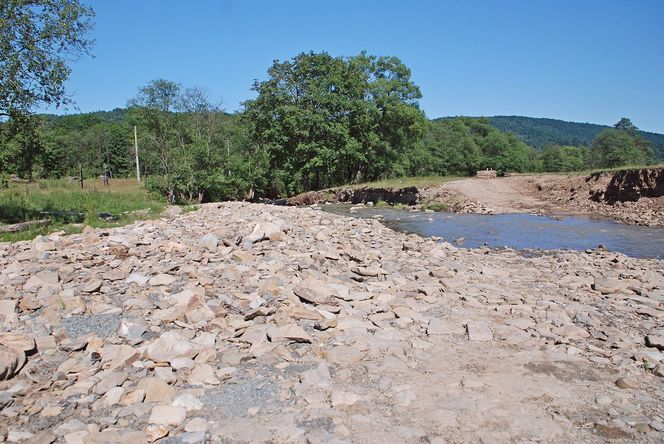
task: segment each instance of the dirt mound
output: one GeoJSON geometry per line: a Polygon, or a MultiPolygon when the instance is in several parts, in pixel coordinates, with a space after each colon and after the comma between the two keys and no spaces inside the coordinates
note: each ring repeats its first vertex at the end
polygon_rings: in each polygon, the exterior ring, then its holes
{"type": "Polygon", "coordinates": [[[643,197],[654,198],[664,196],[664,168],[657,168],[655,169],[645,169],[623,170],[612,173],[596,173],[588,177],[587,181],[603,177],[610,176],[610,181],[604,190],[599,190],[591,195],[591,199],[596,202],[604,202],[611,205],[617,202],[636,201],[643,197]]]}
{"type": "Polygon", "coordinates": [[[535,188],[533,192],[539,198],[557,206],[564,211],[599,215],[612,218],[620,222],[636,225],[653,226],[664,226],[664,168],[652,168],[650,169],[637,169],[595,173],[588,176],[527,176],[535,188]]]}

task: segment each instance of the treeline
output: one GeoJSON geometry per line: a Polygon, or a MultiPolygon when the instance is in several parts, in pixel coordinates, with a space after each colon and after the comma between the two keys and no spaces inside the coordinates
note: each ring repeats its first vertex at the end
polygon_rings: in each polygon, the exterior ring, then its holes
{"type": "MultiPolygon", "coordinates": [[[[540,150],[550,146],[591,146],[595,138],[603,131],[611,127],[596,124],[564,121],[556,119],[527,117],[521,116],[494,116],[489,118],[492,125],[500,130],[514,133],[523,141],[533,147],[540,150]]],[[[664,134],[660,134],[643,131],[637,131],[640,137],[650,142],[658,160],[664,160],[664,134]]]]}
{"type": "Polygon", "coordinates": [[[653,148],[627,118],[600,133],[590,146],[551,146],[539,151],[523,142],[517,135],[496,129],[488,119],[461,117],[429,121],[419,108],[420,90],[410,79],[410,70],[395,57],[376,57],[364,53],[353,57],[333,57],[325,53],[304,53],[284,62],[275,61],[268,71],[268,79],[253,85],[257,97],[244,103],[243,112],[228,114],[200,88],[189,88],[167,80],[156,80],[141,88],[125,109],[68,116],[27,116],[0,124],[0,174],[16,174],[27,178],[76,176],[81,168],[86,176],[128,177],[135,174],[133,127],[137,126],[141,172],[149,188],[172,201],[208,201],[292,195],[304,191],[398,176],[445,175],[473,175],[479,169],[492,168],[502,172],[559,172],[654,162],[653,148]]]}

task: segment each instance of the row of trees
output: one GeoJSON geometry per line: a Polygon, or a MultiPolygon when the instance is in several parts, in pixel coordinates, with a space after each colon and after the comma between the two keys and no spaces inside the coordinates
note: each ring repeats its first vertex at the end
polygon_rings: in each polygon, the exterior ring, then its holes
{"type": "MultiPolygon", "coordinates": [[[[386,154],[366,150],[353,153],[350,148],[359,145],[352,141],[336,148],[322,137],[329,133],[315,129],[309,134],[291,128],[299,122],[309,122],[306,118],[289,123],[293,139],[297,137],[294,150],[285,143],[295,143],[283,135],[284,128],[274,129],[270,134],[281,135],[283,142],[261,140],[264,133],[248,113],[225,114],[200,88],[186,88],[166,80],[156,80],[144,87],[130,103],[132,107],[111,112],[63,116],[30,117],[28,122],[10,122],[0,127],[7,137],[1,149],[0,163],[6,170],[29,178],[33,176],[55,178],[76,175],[81,164],[87,177],[110,173],[113,178],[134,175],[133,126],[140,128],[141,168],[150,188],[174,201],[204,201],[242,198],[252,195],[278,196],[361,180],[357,171],[362,171],[370,179],[393,176],[450,175],[473,175],[478,169],[493,168],[503,172],[563,172],[626,165],[639,165],[652,161],[652,149],[636,134],[636,129],[627,118],[599,134],[591,147],[550,146],[541,151],[531,148],[514,135],[494,128],[487,119],[462,117],[418,123],[419,138],[402,146],[395,144],[389,162],[381,158],[386,154]],[[12,132],[15,126],[22,127],[22,131],[12,132]]],[[[285,120],[278,119],[275,125],[284,125],[285,120]]],[[[332,137],[332,142],[345,140],[332,137]]]]}
{"type": "Polygon", "coordinates": [[[472,174],[478,169],[491,168],[508,172],[557,171],[646,163],[653,160],[652,149],[627,118],[597,136],[591,147],[550,147],[539,153],[513,134],[496,129],[485,119],[457,118],[429,122],[419,107],[420,90],[412,81],[410,70],[396,57],[378,57],[364,53],[351,57],[334,57],[326,53],[303,53],[283,62],[275,61],[268,71],[268,79],[252,85],[257,97],[244,103],[244,111],[229,116],[199,88],[185,88],[177,83],[161,79],[150,82],[128,103],[129,109],[110,119],[103,113],[53,118],[33,115],[32,110],[40,103],[59,105],[69,101],[63,86],[70,73],[68,61],[89,53],[92,42],[85,37],[92,25],[93,11],[76,0],[35,0],[3,2],[0,12],[0,174],[20,174],[32,180],[35,173],[42,177],[61,177],[75,174],[82,165],[88,175],[107,174],[126,176],[133,172],[132,127],[139,126],[142,167],[149,188],[166,196],[169,201],[235,199],[250,195],[281,196],[308,190],[399,175],[472,174]]]}

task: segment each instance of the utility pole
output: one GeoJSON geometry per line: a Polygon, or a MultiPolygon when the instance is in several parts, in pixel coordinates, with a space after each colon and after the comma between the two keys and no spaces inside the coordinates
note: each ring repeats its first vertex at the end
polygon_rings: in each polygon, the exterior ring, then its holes
{"type": "Polygon", "coordinates": [[[139,160],[138,145],[137,132],[137,128],[138,127],[134,126],[134,130],[135,148],[136,171],[136,173],[137,181],[140,182],[141,181],[140,176],[140,169],[139,160]]]}

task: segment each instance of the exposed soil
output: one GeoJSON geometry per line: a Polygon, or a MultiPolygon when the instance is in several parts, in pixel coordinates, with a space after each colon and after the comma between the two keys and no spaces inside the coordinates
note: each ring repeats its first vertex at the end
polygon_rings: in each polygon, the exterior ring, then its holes
{"type": "Polygon", "coordinates": [[[441,204],[450,211],[461,213],[497,214],[504,213],[573,214],[588,214],[608,217],[623,223],[647,226],[664,226],[664,168],[625,170],[584,175],[521,175],[491,179],[470,178],[446,183],[439,187],[421,188],[414,187],[393,189],[359,188],[343,188],[335,190],[305,193],[288,200],[291,205],[308,205],[327,202],[361,203],[383,201],[390,204],[419,205],[441,204]]]}

